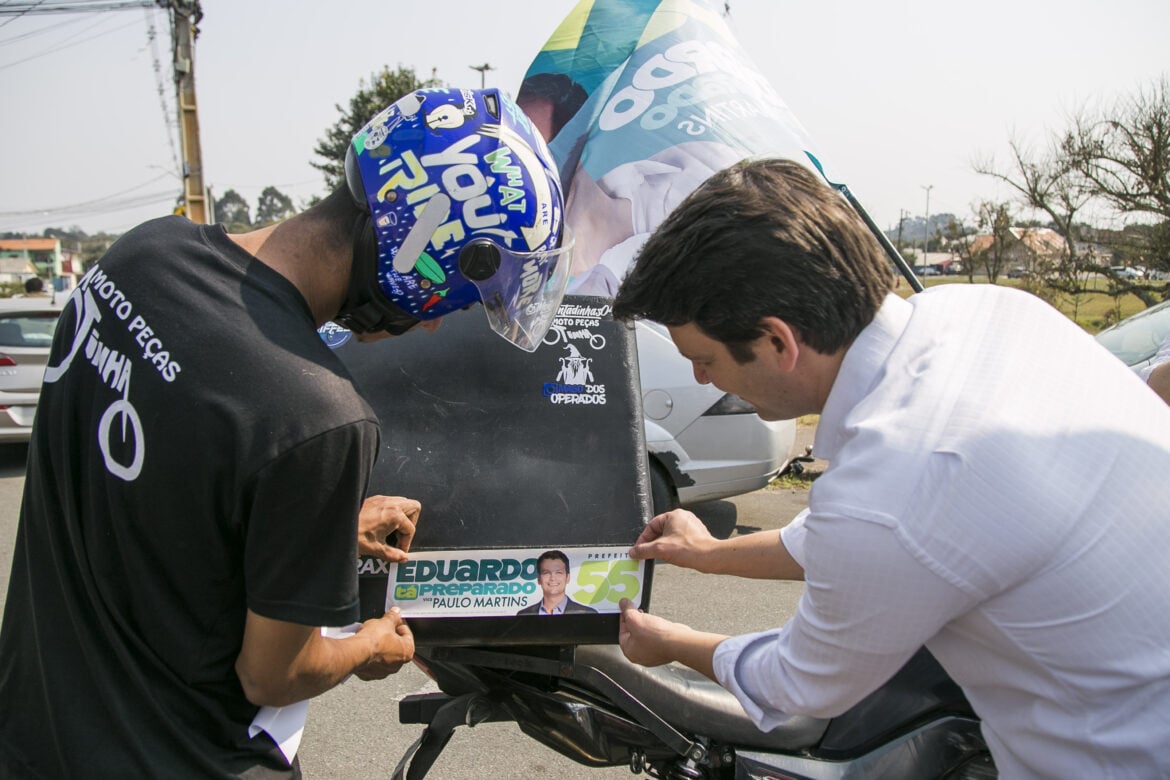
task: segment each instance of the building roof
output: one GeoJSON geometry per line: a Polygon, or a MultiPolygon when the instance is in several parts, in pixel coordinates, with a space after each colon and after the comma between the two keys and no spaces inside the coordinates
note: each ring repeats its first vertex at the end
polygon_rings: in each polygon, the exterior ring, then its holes
{"type": "MultiPolygon", "coordinates": [[[[1014,240],[1008,243],[1021,243],[1036,256],[1050,256],[1062,254],[1067,250],[1067,244],[1063,236],[1049,228],[1010,228],[1010,234],[1014,240]]],[[[972,237],[969,246],[970,254],[974,256],[990,249],[995,238],[990,234],[984,233],[972,237]]]]}
{"type": "Polygon", "coordinates": [[[59,246],[59,240],[52,238],[23,238],[21,239],[0,239],[0,251],[56,251],[59,246]]]}
{"type": "Polygon", "coordinates": [[[1014,236],[1038,255],[1046,255],[1059,254],[1065,252],[1067,248],[1067,243],[1063,236],[1049,228],[1012,228],[1011,231],[1014,236]]]}

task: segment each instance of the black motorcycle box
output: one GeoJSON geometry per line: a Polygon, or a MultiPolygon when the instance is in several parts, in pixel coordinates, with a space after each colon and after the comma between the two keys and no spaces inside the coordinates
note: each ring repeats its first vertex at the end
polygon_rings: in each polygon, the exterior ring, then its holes
{"type": "MultiPolygon", "coordinates": [[[[382,442],[369,493],[417,498],[424,509],[410,553],[425,557],[430,551],[445,551],[452,575],[461,558],[481,559],[497,551],[527,568],[529,599],[539,599],[534,568],[540,550],[561,550],[574,560],[622,556],[650,516],[651,508],[634,327],[612,320],[610,299],[566,296],[542,345],[532,354],[516,348],[492,332],[480,306],[446,316],[436,333],[416,332],[366,345],[351,339],[336,350],[381,421],[382,442]]],[[[568,613],[554,617],[515,615],[439,617],[408,617],[418,645],[589,644],[617,642],[617,587],[595,614],[568,613]]],[[[363,619],[383,613],[391,567],[375,559],[358,561],[363,619]]],[[[648,608],[653,567],[643,562],[638,571],[637,604],[648,608]]]]}

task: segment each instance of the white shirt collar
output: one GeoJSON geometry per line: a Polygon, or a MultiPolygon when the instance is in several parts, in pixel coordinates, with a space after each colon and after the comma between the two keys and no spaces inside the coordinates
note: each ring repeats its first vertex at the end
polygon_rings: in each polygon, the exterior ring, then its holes
{"type": "Polygon", "coordinates": [[[821,414],[814,441],[814,454],[821,459],[831,460],[846,440],[845,421],[850,412],[872,388],[887,359],[907,325],[913,310],[913,304],[890,292],[871,323],[861,332],[847,351],[821,414]]]}

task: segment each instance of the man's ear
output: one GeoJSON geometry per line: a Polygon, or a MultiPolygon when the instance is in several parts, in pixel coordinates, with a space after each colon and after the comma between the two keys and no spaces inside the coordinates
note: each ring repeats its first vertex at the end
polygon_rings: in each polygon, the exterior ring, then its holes
{"type": "Polygon", "coordinates": [[[800,350],[803,344],[796,330],[782,319],[775,317],[766,317],[761,319],[760,326],[763,331],[763,338],[767,340],[766,354],[774,361],[778,368],[784,371],[791,371],[795,369],[800,350]]]}

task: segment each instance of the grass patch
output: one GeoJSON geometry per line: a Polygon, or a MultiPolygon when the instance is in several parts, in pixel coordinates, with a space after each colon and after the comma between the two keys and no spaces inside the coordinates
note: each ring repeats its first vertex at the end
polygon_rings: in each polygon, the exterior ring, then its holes
{"type": "Polygon", "coordinates": [[[813,481],[820,475],[820,471],[809,471],[807,470],[800,474],[795,474],[787,472],[773,479],[764,489],[768,490],[808,491],[811,487],[813,481]]]}
{"type": "MultiPolygon", "coordinates": [[[[997,286],[1017,288],[1032,292],[1048,302],[1088,332],[1094,334],[1106,327],[1146,308],[1145,304],[1136,295],[1128,294],[1117,296],[1109,294],[1109,281],[1103,278],[1092,279],[1085,283],[1089,291],[1073,296],[1050,290],[1029,288],[1023,281],[1001,277],[997,282],[997,286]]],[[[965,275],[938,277],[925,277],[923,281],[926,288],[950,284],[969,284],[965,275]]],[[[894,292],[905,298],[915,293],[903,279],[894,292]]],[[[976,284],[987,284],[977,278],[976,284]]]]}

